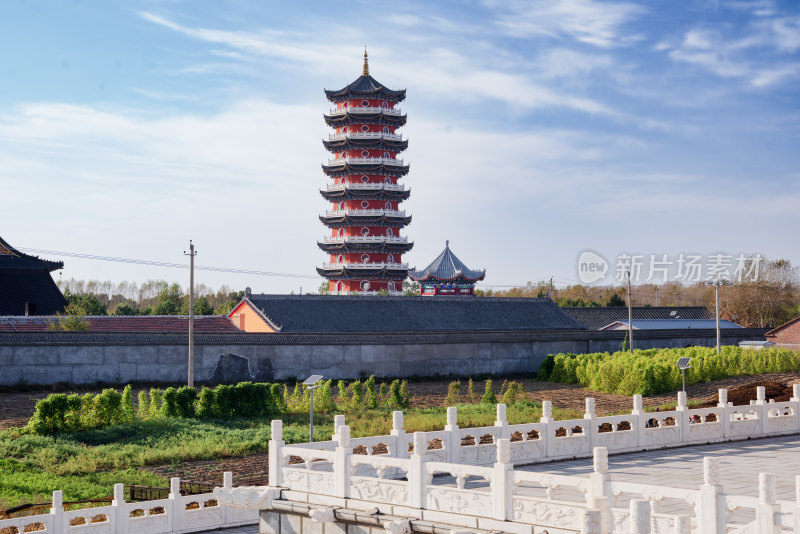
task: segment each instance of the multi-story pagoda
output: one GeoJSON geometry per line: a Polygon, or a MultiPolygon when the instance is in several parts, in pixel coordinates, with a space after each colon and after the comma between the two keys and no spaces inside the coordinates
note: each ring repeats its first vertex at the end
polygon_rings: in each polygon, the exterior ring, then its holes
{"type": "Polygon", "coordinates": [[[405,90],[391,90],[376,81],[369,73],[367,54],[365,49],[362,75],[343,89],[335,91],[325,90],[326,96],[336,106],[323,118],[335,130],[323,144],[333,157],[321,168],[332,180],[320,194],[331,203],[331,209],[319,218],[331,231],[318,246],[331,256],[317,272],[329,281],[330,294],[375,293],[383,291],[402,293],[402,284],[408,274],[408,265],[402,261],[402,255],[414,246],[399,231],[410,223],[412,217],[400,209],[400,203],[408,198],[411,192],[398,182],[410,169],[398,156],[409,144],[397,131],[407,120],[396,105],[405,99],[405,90]]]}
{"type": "Polygon", "coordinates": [[[419,283],[421,295],[474,295],[474,287],[476,282],[485,278],[485,270],[471,270],[453,254],[449,247],[449,241],[446,241],[445,249],[432,263],[422,270],[409,272],[409,278],[419,283]]]}

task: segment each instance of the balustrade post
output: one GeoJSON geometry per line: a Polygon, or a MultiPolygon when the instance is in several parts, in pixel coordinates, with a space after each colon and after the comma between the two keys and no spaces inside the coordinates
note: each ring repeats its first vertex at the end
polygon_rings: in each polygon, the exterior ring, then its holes
{"type": "Polygon", "coordinates": [[[581,518],[580,529],[580,534],[604,534],[611,531],[602,528],[602,520],[600,511],[587,509],[583,511],[581,518]]]}
{"type": "Polygon", "coordinates": [[[352,455],[352,449],[350,435],[350,427],[345,425],[338,428],[338,444],[336,449],[333,468],[334,474],[334,496],[344,498],[350,498],[352,455]]]}
{"type": "Polygon", "coordinates": [[[124,484],[118,483],[113,486],[113,498],[112,503],[114,518],[114,534],[127,534],[128,530],[129,516],[125,505],[124,490],[124,484]]]}
{"type": "Polygon", "coordinates": [[[504,521],[512,518],[513,481],[514,467],[511,462],[510,439],[506,438],[497,439],[497,447],[496,454],[497,460],[494,465],[494,469],[493,478],[490,485],[492,498],[493,515],[496,520],[504,521]]]}
{"type": "Polygon", "coordinates": [[[334,430],[330,441],[338,441],[338,431],[339,427],[346,425],[345,419],[345,415],[338,414],[334,416],[334,430]]]}
{"type": "Polygon", "coordinates": [[[720,410],[718,419],[721,423],[722,433],[723,437],[728,437],[730,433],[730,411],[728,406],[727,393],[727,389],[722,388],[718,390],[718,402],[717,406],[720,410]]]}
{"type": "Polygon", "coordinates": [[[759,473],[759,502],[756,508],[756,534],[777,534],[780,532],[779,527],[775,522],[775,514],[779,512],[781,507],[777,504],[776,485],[776,475],[771,473],[759,473]]]}
{"type": "Polygon", "coordinates": [[[555,453],[555,445],[556,441],[555,434],[555,427],[552,415],[552,401],[543,401],[542,406],[542,417],[540,418],[541,430],[540,438],[545,440],[544,444],[545,454],[546,457],[552,457],[555,453]]]}
{"type": "Polygon", "coordinates": [[[67,528],[64,524],[63,497],[62,490],[57,490],[52,492],[52,502],[49,514],[53,516],[53,523],[54,534],[61,534],[67,530],[67,528]]]}
{"type": "Polygon", "coordinates": [[[759,406],[758,413],[760,431],[762,434],[768,432],[768,407],[766,401],[765,386],[757,386],[757,397],[755,405],[759,406]]]}
{"type": "Polygon", "coordinates": [[[795,418],[795,429],[800,429],[800,383],[796,383],[792,385],[793,390],[793,394],[789,401],[794,403],[793,407],[795,418]]]}
{"type": "Polygon", "coordinates": [[[679,391],[678,393],[676,410],[678,414],[676,423],[679,427],[680,441],[685,442],[689,440],[689,416],[687,402],[687,397],[685,391],[679,391]]]}
{"type": "Polygon", "coordinates": [[[587,504],[589,508],[601,511],[600,513],[602,532],[611,532],[612,524],[612,519],[611,508],[613,496],[611,489],[611,478],[608,472],[608,451],[606,447],[594,447],[593,452],[593,471],[590,475],[590,480],[589,489],[587,493],[587,504]]]}
{"type": "Polygon", "coordinates": [[[800,533],[800,475],[796,475],[795,482],[796,482],[795,489],[795,506],[793,514],[794,520],[794,533],[800,533]]]}
{"type": "MultiPolygon", "coordinates": [[[[231,471],[224,471],[223,474],[223,488],[229,491],[233,489],[233,475],[231,471]]],[[[225,506],[222,510],[223,514],[223,524],[227,524],[229,520],[229,511],[231,511],[230,507],[225,506]]]]}
{"type": "Polygon", "coordinates": [[[596,417],[595,408],[595,398],[585,398],[584,431],[584,433],[587,437],[589,450],[593,450],[594,444],[596,441],[597,427],[595,421],[596,417]]]}
{"type": "Polygon", "coordinates": [[[407,475],[409,489],[408,494],[409,501],[408,506],[419,509],[425,509],[427,506],[427,486],[430,478],[433,478],[427,473],[425,462],[428,444],[426,440],[423,432],[415,432],[413,435],[414,450],[410,457],[410,464],[409,471],[407,475]]]}
{"type": "Polygon", "coordinates": [[[180,489],[180,477],[170,477],[170,492],[168,497],[170,501],[172,532],[183,530],[185,511],[185,506],[180,506],[182,505],[180,489]]]}
{"type": "Polygon", "coordinates": [[[459,427],[457,423],[457,408],[448,406],[446,414],[446,424],[444,430],[449,433],[445,445],[446,446],[447,462],[454,463],[461,463],[461,445],[459,435],[459,427]]]}
{"type": "Polygon", "coordinates": [[[392,414],[393,427],[390,433],[390,435],[394,437],[394,446],[390,452],[393,457],[400,458],[408,458],[409,456],[408,448],[406,445],[406,433],[404,427],[404,415],[402,411],[393,411],[392,414]]]}
{"type": "Polygon", "coordinates": [[[673,521],[674,526],[673,531],[674,534],[691,534],[691,517],[686,515],[675,515],[673,521]]]}
{"type": "Polygon", "coordinates": [[[650,534],[651,530],[651,509],[649,501],[644,499],[631,499],[629,506],[629,530],[631,534],[650,534]]]}
{"type": "Polygon", "coordinates": [[[268,459],[268,484],[272,487],[280,487],[283,482],[282,475],[283,477],[282,469],[283,465],[282,448],[285,444],[282,434],[283,428],[283,423],[280,419],[271,421],[271,439],[269,440],[268,459]]]}
{"type": "Polygon", "coordinates": [[[496,418],[494,425],[497,429],[497,435],[498,439],[510,439],[509,425],[507,419],[507,407],[505,403],[498,403],[496,406],[496,418]]]}
{"type": "Polygon", "coordinates": [[[642,424],[643,406],[642,396],[636,393],[633,397],[633,408],[631,414],[632,423],[636,438],[636,442],[639,447],[645,445],[644,441],[642,424]]]}
{"type": "Polygon", "coordinates": [[[719,480],[719,459],[714,457],[703,457],[703,469],[704,483],[700,488],[699,502],[696,508],[698,531],[704,534],[725,534],[726,514],[725,500],[719,480]]]}

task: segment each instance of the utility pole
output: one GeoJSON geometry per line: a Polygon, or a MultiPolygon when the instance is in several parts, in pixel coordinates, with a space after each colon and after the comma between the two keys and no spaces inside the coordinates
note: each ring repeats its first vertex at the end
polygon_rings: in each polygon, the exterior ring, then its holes
{"type": "Polygon", "coordinates": [[[196,254],[192,240],[190,240],[189,254],[184,251],[184,255],[190,256],[190,276],[189,299],[189,335],[188,358],[188,387],[194,387],[194,282],[194,258],[196,254]]]}
{"type": "Polygon", "coordinates": [[[550,279],[549,288],[547,295],[547,298],[552,300],[553,281],[553,277],[551,275],[550,279]]]}
{"type": "Polygon", "coordinates": [[[716,350],[717,354],[721,354],[721,343],[720,320],[720,313],[719,290],[719,275],[717,275],[715,286],[715,295],[716,317],[716,350]]]}
{"type": "Polygon", "coordinates": [[[629,268],[626,272],[627,276],[627,293],[628,315],[628,335],[630,351],[632,354],[633,350],[633,339],[632,316],[631,293],[631,273],[629,268]]]}

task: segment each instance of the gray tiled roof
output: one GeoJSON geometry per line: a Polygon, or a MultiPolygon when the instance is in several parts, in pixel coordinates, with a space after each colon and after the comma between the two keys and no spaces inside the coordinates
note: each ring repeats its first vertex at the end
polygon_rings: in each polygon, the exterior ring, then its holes
{"type": "Polygon", "coordinates": [[[470,281],[474,281],[483,280],[485,276],[485,270],[474,270],[470,269],[460,260],[455,256],[449,248],[449,241],[446,241],[446,246],[444,250],[435,260],[425,268],[419,271],[410,271],[409,276],[412,280],[419,281],[425,281],[431,279],[442,281],[447,281],[454,280],[461,277],[470,281]]]}
{"type": "Polygon", "coordinates": [[[433,298],[405,296],[394,297],[386,296],[252,295],[248,299],[270,322],[279,327],[281,333],[322,332],[455,332],[581,330],[583,326],[548,299],[510,298],[464,298],[445,296],[433,298]]]}
{"type": "Polygon", "coordinates": [[[342,89],[338,90],[325,90],[326,96],[330,99],[341,98],[351,94],[360,95],[384,95],[401,102],[405,97],[406,90],[392,90],[387,88],[377,81],[370,74],[361,76],[342,89]]]}
{"type": "MultiPolygon", "coordinates": [[[[633,320],[698,319],[712,319],[713,315],[703,306],[633,306],[632,311],[633,320]]],[[[566,307],[562,309],[589,329],[598,330],[616,321],[627,321],[628,317],[627,306],[613,306],[611,307],[566,307]]]]}

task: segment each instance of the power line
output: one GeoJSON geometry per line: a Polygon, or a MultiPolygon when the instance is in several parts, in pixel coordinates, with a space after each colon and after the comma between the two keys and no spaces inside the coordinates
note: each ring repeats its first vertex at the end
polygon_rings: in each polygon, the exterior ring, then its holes
{"type": "MultiPolygon", "coordinates": [[[[178,263],[173,263],[160,261],[103,256],[87,254],[41,249],[22,247],[18,249],[29,252],[102,261],[174,268],[188,269],[189,265],[178,263]]],[[[305,274],[287,273],[242,269],[208,266],[201,266],[195,265],[195,269],[208,271],[263,276],[302,278],[308,278],[315,279],[319,276],[305,274]]]]}

